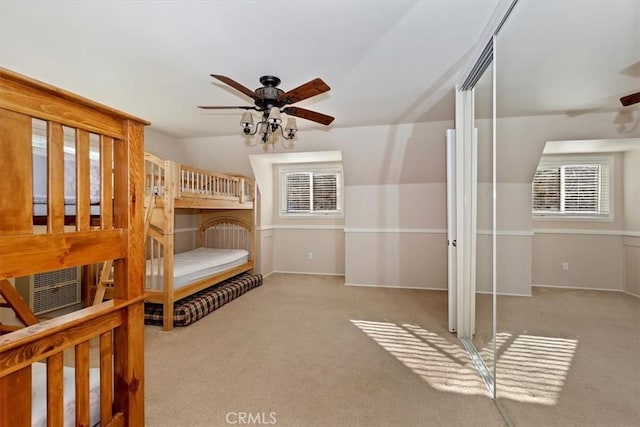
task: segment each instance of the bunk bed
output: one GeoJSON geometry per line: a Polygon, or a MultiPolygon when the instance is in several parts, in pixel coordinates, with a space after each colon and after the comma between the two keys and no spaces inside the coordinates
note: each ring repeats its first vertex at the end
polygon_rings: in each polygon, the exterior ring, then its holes
{"type": "MultiPolygon", "coordinates": [[[[177,302],[253,269],[255,256],[255,181],[243,176],[206,171],[161,158],[151,153],[145,153],[145,187],[146,195],[154,198],[153,207],[147,232],[145,293],[148,304],[161,305],[161,309],[152,305],[147,308],[149,323],[155,324],[160,312],[164,331],[174,327],[174,316],[177,302]],[[199,212],[198,249],[174,255],[175,221],[175,209],[194,209],[199,212]]],[[[262,283],[261,276],[256,276],[247,288],[254,287],[262,283]]]]}
{"type": "Polygon", "coordinates": [[[114,283],[112,300],[41,322],[27,322],[28,326],[0,336],[0,426],[26,426],[42,422],[31,415],[45,412],[47,425],[93,425],[98,419],[101,426],[144,426],[144,369],[143,348],[144,274],[143,183],[145,121],[0,67],[0,169],[4,177],[0,182],[0,288],[10,292],[15,277],[114,260],[114,283]],[[34,200],[33,120],[46,121],[46,200],[34,200]],[[71,128],[75,136],[75,162],[73,169],[76,179],[73,201],[65,198],[64,183],[65,167],[64,132],[71,128]],[[98,204],[91,196],[91,176],[90,143],[97,140],[100,153],[100,183],[98,204]],[[33,204],[46,205],[46,226],[35,225],[41,214],[33,204]],[[69,204],[73,206],[73,227],[65,226],[65,218],[69,204]],[[65,353],[74,355],[73,367],[66,366],[65,353]],[[94,345],[98,346],[97,361],[90,351],[94,345]],[[69,382],[74,384],[74,392],[69,396],[69,382]]]}

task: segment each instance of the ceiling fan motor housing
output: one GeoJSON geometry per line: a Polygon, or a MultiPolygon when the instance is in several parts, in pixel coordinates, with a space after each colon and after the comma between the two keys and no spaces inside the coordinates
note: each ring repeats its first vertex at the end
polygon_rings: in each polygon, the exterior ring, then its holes
{"type": "Polygon", "coordinates": [[[268,110],[275,106],[279,108],[283,105],[278,104],[278,98],[285,92],[277,87],[281,81],[278,77],[267,75],[260,77],[259,81],[264,86],[254,90],[257,97],[255,100],[256,105],[260,108],[265,110],[265,114],[268,114],[268,110]]]}

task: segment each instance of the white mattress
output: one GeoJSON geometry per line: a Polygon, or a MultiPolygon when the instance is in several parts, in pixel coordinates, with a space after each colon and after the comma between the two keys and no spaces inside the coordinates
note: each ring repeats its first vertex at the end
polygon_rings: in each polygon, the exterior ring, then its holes
{"type": "MultiPolygon", "coordinates": [[[[33,216],[48,216],[47,209],[47,203],[43,204],[33,204],[33,216]]],[[[74,203],[70,205],[64,205],[64,216],[76,216],[76,207],[74,203]]],[[[90,215],[100,215],[100,205],[90,205],[90,215]]]]}
{"type": "MultiPolygon", "coordinates": [[[[33,204],[47,204],[47,166],[46,151],[42,148],[33,146],[33,204]]],[[[64,155],[64,200],[67,205],[75,205],[76,183],[76,174],[75,155],[65,152],[64,155]]],[[[91,204],[96,204],[100,202],[100,169],[98,161],[90,159],[90,196],[91,204]]]]}
{"type": "MultiPolygon", "coordinates": [[[[34,363],[32,366],[32,427],[46,427],[47,423],[46,406],[46,363],[34,363]]],[[[75,426],[75,369],[72,367],[63,367],[63,401],[64,427],[70,427],[75,426]]],[[[89,368],[90,408],[90,425],[96,425],[100,419],[100,374],[98,368],[89,368]]]]}
{"type": "MultiPolygon", "coordinates": [[[[174,290],[194,281],[245,263],[248,261],[249,255],[248,251],[240,249],[199,248],[174,255],[174,290]]],[[[147,260],[146,264],[147,282],[147,289],[162,289],[162,286],[151,286],[151,261],[147,260]]],[[[155,261],[153,268],[155,272],[158,264],[160,271],[160,280],[162,280],[163,268],[163,258],[160,258],[155,261]]]]}

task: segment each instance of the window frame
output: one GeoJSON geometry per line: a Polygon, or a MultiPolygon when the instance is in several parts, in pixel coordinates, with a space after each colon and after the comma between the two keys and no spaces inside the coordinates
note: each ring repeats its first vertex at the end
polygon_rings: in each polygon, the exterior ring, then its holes
{"type": "MultiPolygon", "coordinates": [[[[536,168],[536,173],[539,168],[553,168],[567,166],[590,165],[600,165],[608,168],[608,182],[600,182],[600,186],[598,195],[601,195],[605,189],[608,191],[608,213],[604,214],[582,214],[574,212],[565,213],[556,211],[534,211],[533,199],[534,182],[531,183],[531,208],[532,220],[537,221],[578,221],[601,222],[613,222],[615,218],[614,216],[615,194],[615,155],[586,155],[582,156],[576,155],[572,156],[557,156],[549,157],[543,156],[536,168]]],[[[564,199],[564,190],[561,186],[561,204],[564,199]]],[[[565,180],[561,180],[562,186],[565,180]]]]}
{"type": "MultiPolygon", "coordinates": [[[[328,164],[324,164],[285,166],[280,166],[279,171],[279,191],[278,210],[280,218],[340,218],[344,217],[344,177],[342,164],[328,164]],[[300,173],[319,174],[335,174],[337,178],[336,191],[336,200],[337,209],[334,211],[313,211],[315,210],[306,211],[290,212],[286,210],[287,179],[286,178],[289,173],[300,173]]],[[[313,201],[311,198],[310,203],[311,208],[313,209],[313,201]]],[[[313,188],[313,178],[309,187],[313,188]]]]}

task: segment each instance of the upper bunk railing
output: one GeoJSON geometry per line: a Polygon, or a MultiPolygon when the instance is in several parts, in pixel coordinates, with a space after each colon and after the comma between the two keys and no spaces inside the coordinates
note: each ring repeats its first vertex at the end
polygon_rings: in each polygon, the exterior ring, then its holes
{"type": "MultiPolygon", "coordinates": [[[[45,358],[53,371],[48,377],[53,379],[47,405],[59,412],[61,351],[72,346],[76,347],[76,365],[83,372],[90,337],[104,333],[105,353],[114,353],[113,362],[104,362],[112,369],[114,381],[103,383],[114,392],[112,401],[103,405],[122,415],[125,425],[144,425],[143,296],[144,241],[143,174],[144,127],[147,122],[34,79],[0,68],[0,170],[3,176],[0,182],[0,283],[11,286],[15,277],[91,264],[110,259],[114,260],[114,299],[120,302],[78,310],[70,317],[63,317],[14,331],[0,337],[0,420],[0,425],[29,425],[31,410],[25,403],[31,401],[31,363],[45,358]],[[44,122],[46,159],[42,171],[46,176],[45,226],[34,227],[34,174],[33,151],[34,119],[44,122]],[[75,175],[73,226],[65,226],[66,208],[70,205],[64,190],[65,162],[65,130],[74,135],[75,164],[69,173],[75,175]],[[98,141],[100,156],[100,224],[92,224],[90,177],[91,158],[89,154],[92,141],[98,141]]],[[[76,380],[76,390],[86,390],[86,376],[82,373],[76,380]]],[[[85,425],[85,414],[77,425],[85,425]]]]}
{"type": "Polygon", "coordinates": [[[147,194],[164,195],[168,193],[173,199],[192,198],[230,201],[234,201],[243,204],[252,202],[254,198],[255,185],[254,181],[244,176],[212,172],[188,166],[175,162],[162,159],[152,153],[145,153],[145,186],[147,194]]]}
{"type": "Polygon", "coordinates": [[[141,205],[132,211],[131,199],[142,185],[141,177],[143,134],[146,122],[76,95],[7,70],[0,68],[0,169],[4,177],[0,182],[0,279],[15,277],[125,257],[134,213],[143,212],[141,205]],[[36,217],[43,217],[45,226],[35,226],[36,217]],[[70,227],[65,220],[70,216],[74,219],[70,227]],[[140,178],[132,179],[133,173],[139,174],[140,178]]]}

